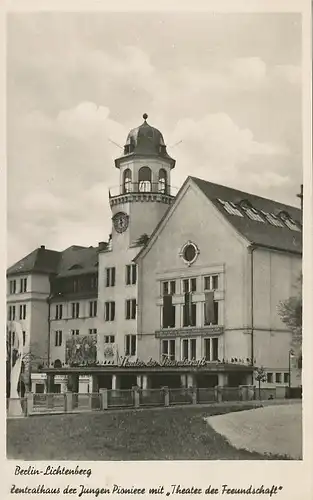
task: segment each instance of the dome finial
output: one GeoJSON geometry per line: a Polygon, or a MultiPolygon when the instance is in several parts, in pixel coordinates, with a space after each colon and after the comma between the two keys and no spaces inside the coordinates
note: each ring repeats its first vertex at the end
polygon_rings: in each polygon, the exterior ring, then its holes
{"type": "Polygon", "coordinates": [[[144,120],[146,121],[148,117],[147,113],[144,113],[143,116],[144,120]]]}

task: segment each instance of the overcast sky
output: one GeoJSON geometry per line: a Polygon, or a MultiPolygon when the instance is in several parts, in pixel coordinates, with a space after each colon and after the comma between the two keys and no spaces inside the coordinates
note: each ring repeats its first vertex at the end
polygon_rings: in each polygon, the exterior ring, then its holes
{"type": "Polygon", "coordinates": [[[172,185],[180,187],[188,174],[295,205],[302,176],[301,138],[301,17],[296,14],[285,14],[135,13],[97,13],[78,13],[10,14],[7,27],[8,199],[8,263],[11,264],[44,243],[47,248],[62,250],[73,244],[94,245],[107,238],[111,230],[111,218],[108,200],[108,187],[119,185],[119,173],[113,161],[121,151],[111,141],[124,145],[129,129],[141,125],[143,112],[149,113],[148,122],[163,132],[169,154],[178,161],[172,175],[172,185]]]}

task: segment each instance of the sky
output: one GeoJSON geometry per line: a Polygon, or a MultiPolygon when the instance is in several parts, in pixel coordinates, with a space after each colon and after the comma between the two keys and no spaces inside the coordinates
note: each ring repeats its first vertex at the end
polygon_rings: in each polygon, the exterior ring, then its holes
{"type": "Polygon", "coordinates": [[[74,244],[90,246],[106,240],[111,230],[111,215],[108,199],[108,189],[119,185],[119,172],[114,165],[114,159],[119,156],[130,129],[141,124],[143,112],[148,114],[148,122],[163,133],[169,154],[176,159],[176,166],[172,174],[171,184],[179,189],[188,174],[297,206],[297,196],[302,181],[301,80],[301,18],[299,14],[285,13],[236,14],[145,12],[111,13],[107,12],[79,13],[10,13],[7,24],[7,131],[8,265],[12,264],[41,245],[60,251],[74,244]]]}

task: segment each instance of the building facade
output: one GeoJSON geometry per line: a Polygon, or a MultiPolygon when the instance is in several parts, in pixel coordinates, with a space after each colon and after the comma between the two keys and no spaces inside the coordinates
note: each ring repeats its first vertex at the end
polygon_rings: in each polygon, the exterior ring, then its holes
{"type": "MultiPolygon", "coordinates": [[[[148,124],[145,114],[143,124],[129,132],[122,156],[114,161],[119,174],[119,189],[108,193],[112,215],[112,232],[107,241],[99,243],[98,248],[73,246],[61,252],[39,248],[8,269],[8,328],[10,343],[14,342],[14,321],[19,321],[25,334],[24,351],[32,381],[32,392],[51,391],[97,392],[100,388],[125,389],[137,385],[143,388],[199,386],[203,387],[248,385],[254,383],[253,376],[256,367],[265,367],[268,386],[289,384],[289,367],[292,336],[280,319],[277,309],[280,302],[298,293],[302,248],[301,211],[295,208],[189,176],[177,194],[171,188],[171,173],[176,161],[169,156],[161,132],[148,124]]],[[[294,369],[293,385],[301,385],[294,369]]]]}

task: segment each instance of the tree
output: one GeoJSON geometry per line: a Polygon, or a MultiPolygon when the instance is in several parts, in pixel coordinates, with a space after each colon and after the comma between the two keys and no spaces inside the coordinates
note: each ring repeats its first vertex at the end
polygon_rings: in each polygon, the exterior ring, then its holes
{"type": "Polygon", "coordinates": [[[292,296],[286,300],[279,303],[278,310],[279,315],[282,321],[288,328],[292,334],[292,345],[298,352],[298,368],[302,368],[302,285],[302,276],[300,276],[299,280],[300,287],[299,291],[297,295],[292,296]]]}
{"type": "Polygon", "coordinates": [[[265,369],[261,366],[255,370],[255,378],[258,382],[258,385],[259,399],[261,399],[261,382],[265,382],[267,379],[267,377],[265,369]]]}

